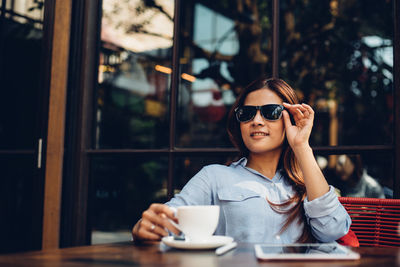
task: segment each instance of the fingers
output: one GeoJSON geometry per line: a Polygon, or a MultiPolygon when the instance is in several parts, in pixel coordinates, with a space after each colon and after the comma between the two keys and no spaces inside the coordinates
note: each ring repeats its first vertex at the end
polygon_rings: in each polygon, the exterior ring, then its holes
{"type": "MultiPolygon", "coordinates": [[[[165,214],[161,214],[161,217],[166,219],[165,222],[165,227],[170,231],[177,235],[180,235],[181,233],[181,231],[174,226],[169,219],[168,220],[165,214]]],[[[175,223],[177,223],[177,219],[175,217],[174,219],[175,223]]]]}
{"type": "Polygon", "coordinates": [[[163,204],[153,203],[155,204],[151,204],[150,208],[149,206],[149,210],[150,210],[157,214],[165,214],[167,218],[174,220],[176,223],[177,221],[177,219],[175,217],[174,212],[171,208],[164,204],[163,204]]]}
{"type": "Polygon", "coordinates": [[[153,240],[159,240],[162,238],[160,237],[166,236],[168,235],[167,231],[161,226],[153,223],[147,220],[143,219],[141,225],[139,229],[139,233],[142,238],[143,235],[143,238],[153,240]]]}
{"type": "Polygon", "coordinates": [[[305,109],[304,112],[305,116],[314,116],[314,111],[311,106],[307,105],[309,104],[302,103],[302,107],[305,109]]]}
{"type": "Polygon", "coordinates": [[[138,230],[136,236],[137,239],[144,240],[148,240],[157,241],[161,240],[162,237],[166,235],[162,235],[158,232],[155,232],[155,230],[150,230],[147,226],[147,229],[144,225],[146,224],[142,224],[142,225],[138,230]]]}
{"type": "Polygon", "coordinates": [[[293,104],[283,103],[284,107],[292,114],[295,120],[300,120],[304,118],[309,119],[313,119],[314,115],[314,112],[312,108],[308,105],[304,103],[300,104],[293,104]]]}
{"type": "Polygon", "coordinates": [[[285,109],[283,112],[284,123],[285,129],[287,129],[291,126],[293,126],[289,116],[289,114],[285,109]]]}
{"type": "MultiPolygon", "coordinates": [[[[155,234],[148,230],[149,226],[145,224],[147,223],[146,220],[143,224],[143,219],[140,219],[133,228],[132,231],[132,235],[134,240],[138,241],[139,240],[159,240],[160,238],[160,236],[156,234],[155,234]]],[[[152,228],[154,228],[150,226],[150,230],[152,228]]]]}
{"type": "Polygon", "coordinates": [[[170,220],[177,222],[177,220],[174,216],[174,212],[165,204],[152,204],[147,210],[142,213],[142,218],[136,227],[135,236],[140,239],[155,240],[160,240],[164,236],[168,235],[167,229],[179,235],[180,231],[174,227],[170,220]]]}

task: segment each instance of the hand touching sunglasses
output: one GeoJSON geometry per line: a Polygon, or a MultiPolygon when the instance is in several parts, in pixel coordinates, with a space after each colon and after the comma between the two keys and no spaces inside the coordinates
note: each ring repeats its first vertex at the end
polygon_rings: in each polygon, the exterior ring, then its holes
{"type": "Polygon", "coordinates": [[[266,104],[268,105],[258,106],[250,106],[246,105],[246,106],[237,107],[235,110],[236,117],[239,122],[247,122],[253,120],[257,112],[259,109],[263,118],[270,121],[274,121],[279,120],[282,116],[282,111],[284,110],[284,106],[283,105],[275,104],[266,104]]]}

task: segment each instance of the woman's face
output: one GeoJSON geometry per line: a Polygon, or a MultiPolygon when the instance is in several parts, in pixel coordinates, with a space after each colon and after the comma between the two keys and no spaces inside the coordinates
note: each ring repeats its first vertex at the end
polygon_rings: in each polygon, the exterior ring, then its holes
{"type": "MultiPolygon", "coordinates": [[[[253,120],[244,123],[240,123],[240,128],[243,141],[250,153],[258,154],[275,151],[280,151],[285,138],[285,132],[283,118],[276,121],[268,121],[263,118],[259,110],[258,110],[253,120]]],[[[282,100],[276,93],[269,89],[261,89],[249,93],[246,98],[243,105],[260,106],[268,104],[282,104],[282,100]]]]}

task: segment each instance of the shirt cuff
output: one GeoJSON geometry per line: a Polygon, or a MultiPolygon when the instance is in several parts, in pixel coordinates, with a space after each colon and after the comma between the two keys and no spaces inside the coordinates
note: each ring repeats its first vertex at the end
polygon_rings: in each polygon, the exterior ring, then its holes
{"type": "Polygon", "coordinates": [[[333,186],[329,186],[329,191],[323,195],[311,201],[308,200],[308,197],[306,197],[303,204],[305,212],[306,215],[311,218],[316,218],[326,216],[330,214],[336,210],[336,209],[340,204],[340,203],[336,194],[333,186]]]}

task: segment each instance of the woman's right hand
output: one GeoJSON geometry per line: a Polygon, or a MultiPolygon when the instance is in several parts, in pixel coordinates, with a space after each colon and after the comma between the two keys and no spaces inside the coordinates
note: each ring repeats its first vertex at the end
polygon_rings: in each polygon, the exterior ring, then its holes
{"type": "Polygon", "coordinates": [[[177,218],[175,218],[173,210],[166,205],[162,204],[155,203],[150,205],[150,207],[142,213],[142,217],[135,225],[132,230],[132,235],[135,240],[152,240],[156,241],[161,240],[161,238],[168,235],[167,230],[179,235],[180,231],[175,227],[173,225],[169,220],[171,220],[178,224],[177,218]]]}

